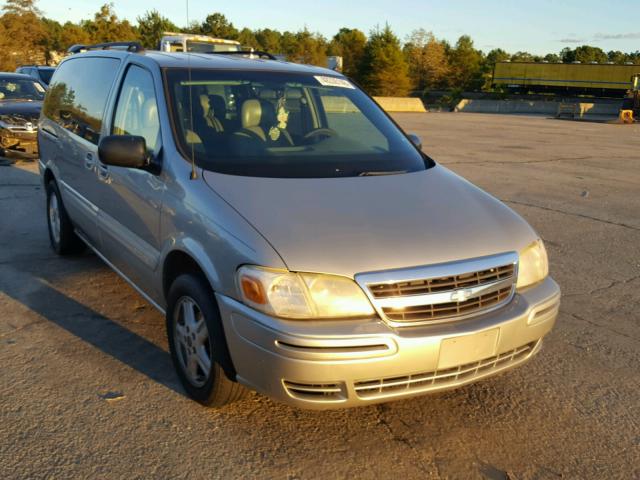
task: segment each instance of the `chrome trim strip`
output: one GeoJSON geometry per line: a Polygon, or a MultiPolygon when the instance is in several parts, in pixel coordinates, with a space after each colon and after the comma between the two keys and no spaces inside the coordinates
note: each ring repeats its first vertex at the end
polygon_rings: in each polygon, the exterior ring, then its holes
{"type": "Polygon", "coordinates": [[[81,231],[77,230],[75,232],[90,249],[104,262],[116,273],[124,280],[133,288],[146,300],[154,307],[163,315],[166,315],[166,311],[139,287],[122,272],[101,254],[84,236],[81,231]]]}
{"type": "Polygon", "coordinates": [[[470,300],[481,295],[492,293],[503,288],[512,286],[514,282],[512,275],[511,277],[493,282],[466,288],[454,289],[442,292],[420,295],[415,295],[399,297],[389,297],[376,299],[377,305],[381,308],[401,308],[425,305],[429,305],[449,303],[462,300],[454,300],[452,296],[462,294],[465,296],[464,300],[470,300]]]}
{"type": "Polygon", "coordinates": [[[519,255],[515,252],[508,252],[506,253],[438,264],[398,269],[373,272],[360,273],[355,276],[357,282],[362,285],[380,283],[394,283],[408,281],[412,281],[464,274],[510,264],[517,265],[519,255]]]}
{"type": "Polygon", "coordinates": [[[395,327],[405,327],[427,325],[460,320],[489,313],[509,303],[515,295],[515,288],[518,272],[518,263],[519,257],[516,251],[499,254],[457,261],[409,268],[370,272],[356,274],[354,278],[363,290],[379,315],[388,325],[395,327]],[[453,289],[449,291],[431,294],[399,297],[376,298],[368,288],[370,284],[386,284],[423,280],[465,274],[503,266],[508,264],[514,264],[514,272],[512,277],[489,284],[475,286],[467,289],[453,289]],[[391,320],[385,315],[383,308],[400,308],[413,306],[452,302],[452,295],[461,292],[472,290],[473,294],[468,297],[468,301],[482,294],[493,292],[509,285],[512,286],[509,297],[501,303],[463,315],[457,315],[426,320],[402,322],[391,320]]]}
{"type": "Polygon", "coordinates": [[[108,214],[103,210],[99,210],[98,219],[102,235],[108,235],[121,245],[123,246],[151,270],[155,271],[159,262],[160,252],[151,245],[136,235],[122,224],[108,214]]]}
{"type": "Polygon", "coordinates": [[[74,189],[67,183],[61,180],[59,182],[65,190],[69,192],[77,203],[81,206],[83,210],[87,211],[91,215],[96,216],[98,213],[98,207],[96,206],[77,191],[74,189]]]}

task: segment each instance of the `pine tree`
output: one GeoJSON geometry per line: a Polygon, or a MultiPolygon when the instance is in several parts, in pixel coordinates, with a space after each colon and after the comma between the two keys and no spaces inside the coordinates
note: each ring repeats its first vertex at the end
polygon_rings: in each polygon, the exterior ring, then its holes
{"type": "Polygon", "coordinates": [[[401,49],[399,40],[393,33],[387,24],[383,30],[374,30],[371,34],[364,50],[362,69],[362,80],[364,88],[372,95],[387,96],[405,96],[409,93],[411,84],[408,72],[408,67],[401,49]]]}
{"type": "Polygon", "coordinates": [[[167,18],[163,16],[156,10],[146,11],[143,16],[137,18],[138,26],[138,35],[142,45],[146,48],[153,49],[157,48],[164,32],[173,31],[171,32],[178,30],[178,27],[167,18]]]}
{"type": "Polygon", "coordinates": [[[343,73],[349,77],[353,78],[357,82],[361,82],[360,73],[360,69],[362,62],[367,39],[364,33],[357,29],[341,28],[339,32],[334,36],[329,46],[329,54],[343,57],[343,73]]]}

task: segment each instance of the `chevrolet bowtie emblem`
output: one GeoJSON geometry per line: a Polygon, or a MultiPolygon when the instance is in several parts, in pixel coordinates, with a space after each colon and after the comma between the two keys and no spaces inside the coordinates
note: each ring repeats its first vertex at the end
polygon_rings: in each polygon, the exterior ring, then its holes
{"type": "Polygon", "coordinates": [[[471,297],[473,293],[471,289],[463,289],[455,291],[451,294],[451,301],[456,302],[463,302],[467,300],[471,297]]]}

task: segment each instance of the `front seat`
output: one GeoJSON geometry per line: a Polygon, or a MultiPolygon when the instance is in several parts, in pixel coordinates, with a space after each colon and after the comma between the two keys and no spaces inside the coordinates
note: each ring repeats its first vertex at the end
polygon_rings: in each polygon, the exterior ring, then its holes
{"type": "Polygon", "coordinates": [[[141,135],[145,138],[147,149],[157,153],[160,141],[160,128],[157,105],[155,98],[149,98],[144,103],[142,107],[141,124],[141,135]]]}
{"type": "Polygon", "coordinates": [[[244,102],[241,109],[241,119],[242,129],[237,133],[242,136],[250,137],[265,143],[293,145],[291,138],[286,130],[279,130],[280,134],[279,138],[274,141],[269,136],[270,128],[277,127],[277,123],[274,106],[269,102],[253,99],[249,99],[244,102]]]}
{"type": "Polygon", "coordinates": [[[266,133],[261,125],[262,119],[262,106],[259,100],[253,99],[249,99],[244,102],[241,109],[241,121],[242,129],[239,133],[261,140],[263,142],[267,141],[266,133]]]}

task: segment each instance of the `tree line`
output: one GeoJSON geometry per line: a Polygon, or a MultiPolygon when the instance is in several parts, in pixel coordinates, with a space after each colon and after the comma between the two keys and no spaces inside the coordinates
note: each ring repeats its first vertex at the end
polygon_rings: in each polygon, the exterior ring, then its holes
{"type": "Polygon", "coordinates": [[[604,51],[597,47],[585,45],[542,56],[520,51],[513,53],[497,48],[486,53],[475,47],[472,39],[464,34],[453,44],[438,38],[425,29],[414,30],[403,42],[388,25],[374,28],[368,35],[358,29],[341,28],[330,40],[306,28],[296,32],[275,30],[268,28],[253,30],[246,28],[239,29],[221,13],[215,12],[186,26],[178,26],[155,10],[150,10],[137,18],[135,24],[118,17],[112,4],[104,4],[91,18],[75,23],[69,21],[62,23],[45,17],[37,7],[37,0],[5,0],[0,18],[0,71],[13,71],[18,65],[38,63],[55,64],[71,45],[136,40],[146,48],[156,48],[163,32],[168,31],[200,34],[235,40],[248,47],[284,55],[291,61],[326,66],[327,56],[343,56],[344,72],[374,95],[402,96],[410,94],[424,95],[430,91],[465,91],[490,89],[493,66],[500,61],[527,62],[557,62],[640,63],[640,52],[604,51]]]}

